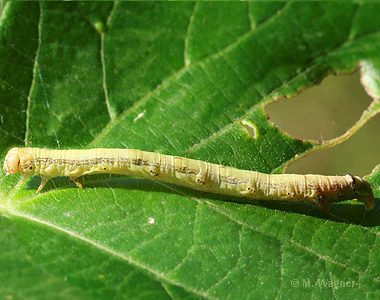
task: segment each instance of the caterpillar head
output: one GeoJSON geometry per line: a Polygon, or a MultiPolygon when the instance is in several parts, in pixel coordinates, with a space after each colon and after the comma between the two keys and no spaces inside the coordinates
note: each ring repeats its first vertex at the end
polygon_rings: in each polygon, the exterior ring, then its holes
{"type": "Polygon", "coordinates": [[[15,174],[20,171],[23,175],[30,176],[34,171],[35,167],[33,163],[33,159],[31,154],[28,150],[28,148],[11,148],[8,152],[5,158],[4,165],[4,170],[6,174],[5,176],[12,174],[15,174]]]}
{"type": "Polygon", "coordinates": [[[16,174],[20,169],[20,148],[13,148],[9,150],[5,158],[4,165],[4,167],[3,168],[6,174],[5,176],[12,174],[16,174]]]}

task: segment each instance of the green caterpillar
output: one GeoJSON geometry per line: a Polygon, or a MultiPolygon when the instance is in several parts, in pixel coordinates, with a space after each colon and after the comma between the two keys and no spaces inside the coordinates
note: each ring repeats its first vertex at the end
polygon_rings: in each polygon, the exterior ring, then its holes
{"type": "Polygon", "coordinates": [[[20,171],[24,177],[18,186],[24,183],[27,178],[36,174],[41,176],[41,183],[37,191],[41,191],[49,179],[59,176],[66,176],[75,182],[77,186],[83,188],[77,179],[79,176],[103,173],[120,174],[145,178],[179,185],[206,192],[262,200],[274,200],[298,202],[308,201],[318,206],[324,211],[328,211],[330,203],[340,202],[346,200],[355,199],[364,203],[368,211],[374,207],[374,197],[369,183],[363,179],[354,175],[336,176],[281,174],[270,175],[252,171],[242,170],[192,159],[131,149],[109,149],[69,150],[53,150],[37,148],[11,148],[5,157],[4,168],[6,175],[14,174],[20,171]]]}

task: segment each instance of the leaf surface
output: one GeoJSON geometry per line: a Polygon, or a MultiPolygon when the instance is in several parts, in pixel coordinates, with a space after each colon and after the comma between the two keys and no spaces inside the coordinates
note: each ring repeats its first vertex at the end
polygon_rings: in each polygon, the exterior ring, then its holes
{"type": "MultiPolygon", "coordinates": [[[[44,147],[66,149],[103,147],[132,148],[187,157],[244,169],[270,173],[282,173],[291,162],[313,151],[335,145],[347,139],[379,112],[380,21],[377,16],[380,5],[325,2],[299,3],[283,2],[169,3],[165,2],[91,3],[44,2],[38,3],[8,2],[3,7],[0,20],[1,93],[0,102],[1,125],[0,136],[2,157],[13,146],[44,147]],[[291,97],[303,89],[318,83],[329,74],[351,72],[361,65],[363,83],[375,101],[346,135],[324,142],[298,140],[276,128],[265,113],[265,105],[281,96],[291,97]]],[[[84,191],[62,178],[51,180],[41,194],[35,194],[40,180],[36,175],[17,191],[18,176],[9,176],[1,180],[0,259],[0,297],[16,299],[229,299],[287,298],[378,298],[380,289],[378,205],[367,214],[362,205],[352,201],[334,205],[331,213],[326,214],[305,203],[274,203],[259,201],[249,204],[240,199],[198,192],[176,186],[131,177],[106,175],[83,177],[84,191]]],[[[376,197],[380,196],[380,179],[376,170],[369,178],[376,197]]]]}

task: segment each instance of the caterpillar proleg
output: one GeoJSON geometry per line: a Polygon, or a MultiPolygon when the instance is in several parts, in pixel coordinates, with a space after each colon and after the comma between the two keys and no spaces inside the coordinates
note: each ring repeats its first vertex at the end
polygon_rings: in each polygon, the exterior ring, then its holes
{"type": "Polygon", "coordinates": [[[374,208],[374,197],[369,183],[360,177],[351,175],[337,176],[282,174],[266,174],[253,171],[243,170],[198,160],[131,149],[106,149],[102,148],[85,150],[53,150],[37,148],[11,148],[5,157],[4,168],[6,175],[13,174],[19,172],[24,176],[19,186],[29,177],[36,174],[41,176],[41,184],[36,192],[40,192],[51,177],[66,176],[82,188],[77,178],[86,175],[105,173],[130,175],[175,184],[206,192],[249,198],[249,199],[291,201],[295,202],[308,201],[318,206],[325,211],[329,211],[329,204],[354,199],[363,202],[368,210],[374,208]]]}

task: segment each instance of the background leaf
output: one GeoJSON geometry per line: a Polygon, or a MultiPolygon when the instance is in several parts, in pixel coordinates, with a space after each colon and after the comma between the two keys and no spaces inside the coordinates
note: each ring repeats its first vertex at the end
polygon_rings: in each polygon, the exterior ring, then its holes
{"type": "MultiPolygon", "coordinates": [[[[0,20],[1,93],[0,102],[1,126],[0,137],[2,158],[11,147],[21,146],[60,148],[126,147],[188,157],[240,168],[270,173],[282,173],[290,162],[312,151],[333,146],[350,137],[379,111],[380,22],[377,16],[380,5],[325,2],[299,3],[282,2],[276,3],[202,3],[132,2],[124,3],[8,2],[3,7],[0,20]],[[291,97],[301,90],[319,82],[329,74],[352,72],[359,64],[361,68],[363,83],[374,101],[358,121],[345,135],[325,142],[297,140],[289,136],[270,123],[264,109],[266,104],[282,96],[291,97]]],[[[241,199],[203,193],[175,186],[122,176],[91,176],[83,179],[85,191],[61,178],[50,181],[41,194],[34,194],[40,179],[35,176],[19,190],[14,189],[19,177],[11,176],[1,180],[0,259],[0,297],[11,299],[242,299],[299,297],[305,298],[377,298],[380,284],[378,205],[367,215],[361,204],[351,202],[334,205],[331,214],[326,214],[305,203],[273,203],[256,201],[252,205],[241,199]]],[[[376,171],[368,178],[379,198],[379,177],[376,171]]]]}

